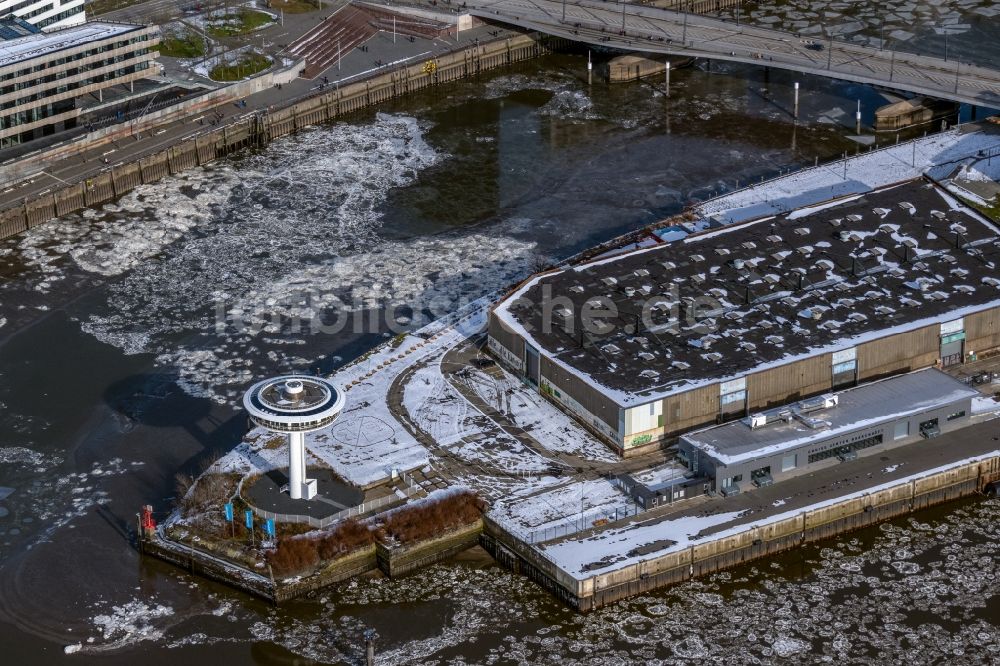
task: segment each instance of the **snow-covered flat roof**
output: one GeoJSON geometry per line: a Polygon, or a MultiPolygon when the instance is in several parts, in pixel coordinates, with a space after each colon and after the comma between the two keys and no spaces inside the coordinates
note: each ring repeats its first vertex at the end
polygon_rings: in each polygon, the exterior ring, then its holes
{"type": "Polygon", "coordinates": [[[0,68],[47,55],[58,51],[75,47],[88,43],[143,29],[145,26],[130,24],[95,21],[47,33],[40,33],[5,41],[0,41],[0,68]]]}
{"type": "Polygon", "coordinates": [[[1000,282],[993,273],[1000,258],[1000,236],[995,226],[939,188],[919,179],[902,184],[746,224],[705,232],[674,243],[643,249],[533,278],[495,308],[494,315],[510,329],[543,351],[552,361],[625,408],[827,352],[839,351],[878,338],[944,322],[1000,305],[1000,282]],[[594,304],[615,306],[610,314],[590,318],[606,328],[598,333],[581,318],[594,304]],[[697,304],[693,316],[686,303],[697,304]]]}
{"type": "Polygon", "coordinates": [[[819,427],[813,428],[796,418],[754,428],[741,420],[684,435],[683,439],[725,465],[734,464],[795,449],[801,446],[886,423],[979,396],[979,392],[941,371],[931,368],[875,382],[837,393],[839,405],[803,414],[819,427]]]}

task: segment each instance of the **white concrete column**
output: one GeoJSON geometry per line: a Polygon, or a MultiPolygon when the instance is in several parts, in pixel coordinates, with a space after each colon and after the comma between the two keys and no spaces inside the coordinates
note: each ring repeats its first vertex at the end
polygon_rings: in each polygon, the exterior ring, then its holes
{"type": "Polygon", "coordinates": [[[305,478],[304,435],[302,432],[293,432],[289,434],[289,491],[291,499],[302,499],[302,491],[305,478]]]}

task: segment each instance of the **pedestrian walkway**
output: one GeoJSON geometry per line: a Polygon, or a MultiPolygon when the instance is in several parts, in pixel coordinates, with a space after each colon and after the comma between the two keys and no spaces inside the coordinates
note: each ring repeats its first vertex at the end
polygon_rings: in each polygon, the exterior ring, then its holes
{"type": "Polygon", "coordinates": [[[371,25],[369,15],[353,5],[346,5],[289,45],[286,51],[293,57],[306,59],[307,65],[301,77],[311,80],[322,74],[328,68],[342,60],[343,54],[366,42],[379,31],[371,25]]]}

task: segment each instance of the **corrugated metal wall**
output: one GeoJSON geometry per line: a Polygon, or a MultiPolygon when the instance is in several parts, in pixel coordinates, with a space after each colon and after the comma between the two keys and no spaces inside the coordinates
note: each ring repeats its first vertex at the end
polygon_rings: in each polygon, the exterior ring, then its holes
{"type": "Polygon", "coordinates": [[[965,317],[966,344],[965,348],[967,352],[971,351],[980,354],[1000,346],[1000,309],[993,309],[965,317]]]}

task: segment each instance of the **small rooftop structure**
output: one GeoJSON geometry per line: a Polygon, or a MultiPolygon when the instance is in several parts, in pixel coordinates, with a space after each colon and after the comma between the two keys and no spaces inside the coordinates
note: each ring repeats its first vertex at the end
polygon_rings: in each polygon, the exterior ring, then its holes
{"type": "Polygon", "coordinates": [[[9,40],[40,33],[40,29],[24,20],[11,15],[0,19],[0,40],[9,40]]]}
{"type": "Polygon", "coordinates": [[[933,438],[944,428],[964,424],[971,411],[971,402],[980,392],[936,369],[928,368],[813,399],[801,401],[736,421],[683,435],[678,446],[693,470],[720,480],[740,476],[749,482],[754,471],[765,469],[770,478],[804,472],[809,465],[841,455],[856,455],[858,450],[885,443],[905,444],[920,438],[933,438]]]}

